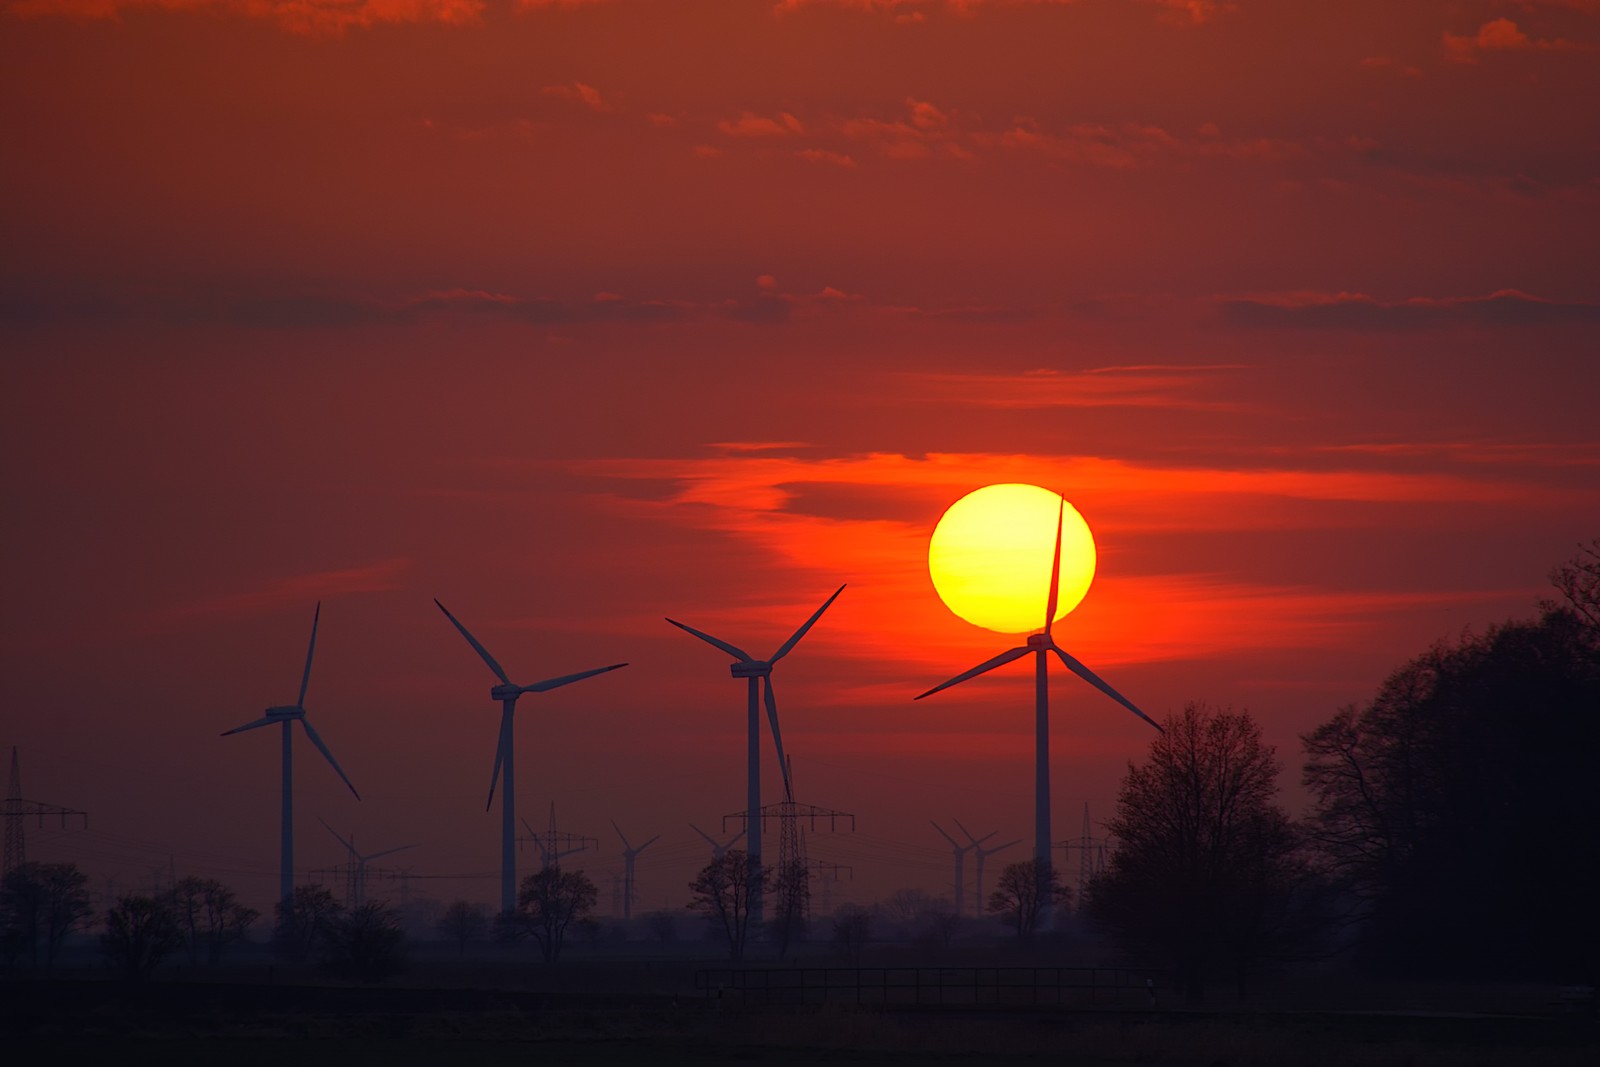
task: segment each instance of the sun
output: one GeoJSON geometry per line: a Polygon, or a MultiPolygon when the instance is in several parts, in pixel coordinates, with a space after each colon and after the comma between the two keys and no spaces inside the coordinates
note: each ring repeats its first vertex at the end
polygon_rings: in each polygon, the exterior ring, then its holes
{"type": "Polygon", "coordinates": [[[952,612],[975,625],[1004,633],[1021,633],[1043,628],[1058,517],[1061,521],[1061,564],[1055,620],[1068,614],[1086,595],[1096,570],[1096,549],[1089,527],[1075,508],[1057,493],[1032,484],[1008,483],[987,486],[971,492],[949,507],[936,525],[929,544],[929,572],[938,595],[952,612]]]}

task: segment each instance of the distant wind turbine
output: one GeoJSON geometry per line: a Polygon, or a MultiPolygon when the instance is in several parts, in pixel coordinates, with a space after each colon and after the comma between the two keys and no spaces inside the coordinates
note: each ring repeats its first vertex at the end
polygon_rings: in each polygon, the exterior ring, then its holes
{"type": "Polygon", "coordinates": [[[720,842],[692,823],[689,825],[712,847],[712,861],[719,860],[747,831],[742,829],[731,837],[725,842],[720,842]]]}
{"type": "Polygon", "coordinates": [[[359,800],[359,794],[315,729],[307,719],[304,704],[310,676],[320,614],[320,601],[316,607],[304,671],[296,705],[269,707],[262,718],[224,732],[221,737],[281,723],[282,758],[281,789],[280,882],[279,901],[286,904],[292,899],[294,887],[292,795],[292,726],[298,720],[309,739],[359,800]]]}
{"type": "Polygon", "coordinates": [[[771,674],[776,663],[789,653],[846,587],[842,584],[805,623],[798,629],[766,660],[758,660],[736,646],[672,619],[666,621],[734,657],[736,661],[729,666],[732,677],[747,679],[747,709],[748,727],[747,750],[747,808],[746,823],[751,890],[748,917],[758,930],[762,921],[761,862],[759,726],[759,706],[764,702],[777,753],[778,765],[783,775],[785,800],[792,800],[788,763],[783,750],[771,674]]]}
{"type": "Polygon", "coordinates": [[[637,856],[661,837],[657,834],[636,848],[632,846],[617,824],[612,819],[612,824],[623,844],[624,870],[623,914],[624,921],[631,920],[631,909],[635,891],[635,863],[637,856]]]}
{"type": "Polygon", "coordinates": [[[486,810],[491,807],[495,789],[504,770],[504,786],[502,793],[502,857],[501,880],[502,913],[512,912],[516,908],[515,799],[513,716],[517,699],[523,694],[545,692],[597,675],[625,667],[628,663],[619,663],[549,679],[525,686],[513,684],[504,670],[485,648],[436,598],[434,602],[483,660],[501,682],[490,689],[491,697],[502,703],[502,716],[493,772],[486,810]]]}
{"type": "Polygon", "coordinates": [[[1035,653],[1036,754],[1035,859],[1041,872],[1051,865],[1048,685],[1048,658],[1052,651],[1067,668],[1158,730],[1163,728],[1079,661],[1067,653],[1054,642],[1051,631],[1058,601],[1061,561],[1061,533],[1067,501],[1062,496],[1042,634],[1031,634],[1024,645],[1009,650],[918,695],[918,700],[987,672],[1031,653],[1035,653]]]}
{"type": "Polygon", "coordinates": [[[350,899],[346,901],[346,908],[360,908],[365,902],[366,866],[369,861],[397,852],[417,847],[417,844],[404,845],[367,854],[360,853],[355,846],[353,834],[348,839],[341,835],[327,822],[319,817],[321,823],[347,849],[349,861],[352,865],[348,895],[350,899]]]}
{"type": "MultiPolygon", "coordinates": [[[[964,865],[966,853],[978,845],[976,841],[963,846],[934,821],[930,820],[932,826],[952,847],[954,862],[953,884],[954,890],[954,907],[957,918],[964,917],[964,898],[965,884],[964,865]]],[[[981,910],[982,903],[980,898],[979,906],[981,910]]]]}
{"type": "Polygon", "coordinates": [[[987,834],[982,838],[976,838],[957,820],[953,820],[958,827],[971,843],[975,853],[975,875],[976,909],[981,914],[986,906],[983,894],[983,875],[986,858],[990,855],[1019,844],[1021,840],[1017,839],[999,845],[983,848],[981,843],[992,837],[997,831],[987,834]]]}

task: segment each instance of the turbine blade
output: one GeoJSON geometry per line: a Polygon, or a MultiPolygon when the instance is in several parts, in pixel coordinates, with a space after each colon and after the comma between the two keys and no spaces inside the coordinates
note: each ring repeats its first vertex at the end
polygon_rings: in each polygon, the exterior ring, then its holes
{"type": "MultiPolygon", "coordinates": [[[[975,846],[979,844],[979,840],[974,838],[972,834],[964,826],[958,819],[952,819],[953,822],[969,840],[975,846]]],[[[991,834],[986,836],[993,836],[993,832],[991,834]]]]}
{"type": "Polygon", "coordinates": [[[509,685],[513,684],[503,669],[480,642],[435,598],[434,602],[477,652],[494,673],[504,684],[509,685]]]}
{"type": "Polygon", "coordinates": [[[486,811],[491,808],[495,790],[499,780],[506,747],[511,729],[511,720],[512,712],[507,709],[503,711],[500,733],[498,738],[489,794],[486,804],[486,811]]]}
{"type": "Polygon", "coordinates": [[[1024,656],[1033,650],[1026,646],[1021,646],[1007,651],[920,694],[915,699],[920,700],[927,696],[965,681],[1024,656]]]}
{"type": "Polygon", "coordinates": [[[307,718],[303,717],[299,719],[308,737],[342,779],[353,794],[359,800],[359,794],[326,745],[322,740],[307,718]]]}
{"type": "Polygon", "coordinates": [[[809,630],[846,587],[842,584],[817,610],[769,659],[768,663],[775,663],[787,655],[798,642],[809,630]]]}
{"type": "Polygon", "coordinates": [[[930,820],[930,825],[955,848],[960,847],[954,838],[945,831],[937,823],[930,820]]]}
{"type": "Polygon", "coordinates": [[[736,646],[675,620],[667,618],[666,621],[744,662],[755,662],[754,658],[736,646]]]}
{"type": "Polygon", "coordinates": [[[640,846],[635,852],[635,854],[641,853],[656,841],[660,839],[660,835],[655,835],[640,846]]]}
{"type": "Polygon", "coordinates": [[[1047,603],[1044,626],[1044,632],[1048,635],[1052,627],[1058,604],[1058,589],[1060,577],[1061,555],[1061,538],[1064,522],[1065,499],[1062,495],[1060,502],[1060,509],[1058,513],[1058,525],[1054,543],[1052,567],[1047,599],[1047,603]]]}
{"type": "Polygon", "coordinates": [[[361,857],[363,862],[370,861],[397,852],[419,847],[419,844],[413,843],[377,852],[361,857]]]}
{"type": "Polygon", "coordinates": [[[320,614],[320,602],[318,602],[314,614],[314,619],[302,681],[296,706],[303,708],[310,676],[320,614]]]}
{"type": "Polygon", "coordinates": [[[1162,727],[1079,661],[1052,644],[1053,649],[1068,669],[1119,703],[1159,731],[1165,733],[1162,727]]]}
{"type": "Polygon", "coordinates": [[[788,764],[783,748],[775,698],[770,675],[763,677],[763,697],[783,779],[786,801],[792,801],[792,790],[790,781],[788,764]]]}
{"type": "Polygon", "coordinates": [[[631,846],[627,839],[614,820],[610,820],[611,824],[621,840],[624,846],[624,851],[631,851],[631,846]]]}
{"type": "Polygon", "coordinates": [[[320,816],[318,816],[319,821],[338,841],[353,855],[358,855],[353,844],[353,839],[348,841],[320,816]]]}
{"type": "Polygon", "coordinates": [[[995,853],[1002,850],[1012,847],[1021,843],[1021,839],[1016,839],[1009,842],[999,845],[993,847],[984,851],[986,855],[995,853]]]}
{"type": "Polygon", "coordinates": [[[522,692],[543,692],[558,688],[586,678],[618,669],[627,666],[627,663],[619,663],[546,680],[522,687],[522,692]]]}
{"type": "Polygon", "coordinates": [[[519,819],[530,836],[536,839],[538,838],[538,834],[527,821],[525,817],[519,819]]]}
{"type": "Polygon", "coordinates": [[[282,720],[269,717],[264,717],[235,728],[222,732],[221,736],[226,736],[273,724],[282,720]]]}
{"type": "Polygon", "coordinates": [[[719,843],[713,838],[695,825],[691,823],[690,826],[693,829],[714,848],[720,847],[719,843]]]}
{"type": "Polygon", "coordinates": [[[731,847],[732,844],[737,841],[746,834],[746,828],[741,828],[739,832],[734,835],[728,842],[728,847],[731,847]]]}

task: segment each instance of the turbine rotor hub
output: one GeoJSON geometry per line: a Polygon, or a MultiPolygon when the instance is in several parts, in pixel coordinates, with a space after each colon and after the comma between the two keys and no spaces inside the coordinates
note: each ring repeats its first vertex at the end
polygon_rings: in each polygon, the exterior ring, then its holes
{"type": "Polygon", "coordinates": [[[1037,651],[1048,650],[1055,647],[1051,635],[1043,633],[1029,635],[1026,642],[1027,647],[1037,651]]]}
{"type": "Polygon", "coordinates": [[[523,691],[520,686],[505,684],[495,685],[491,690],[491,697],[498,701],[515,700],[523,691]]]}

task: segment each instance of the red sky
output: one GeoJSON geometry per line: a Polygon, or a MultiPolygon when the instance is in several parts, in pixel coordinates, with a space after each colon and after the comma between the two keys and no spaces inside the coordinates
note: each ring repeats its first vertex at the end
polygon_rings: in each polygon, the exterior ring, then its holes
{"type": "MultiPolygon", "coordinates": [[[[1285,802],[1298,809],[1299,737],[1432,642],[1534,610],[1548,570],[1600,531],[1600,5],[1595,0],[1307,4],[1141,0],[694,0],[486,3],[479,0],[11,0],[0,4],[0,331],[6,504],[0,743],[22,748],[25,796],[90,810],[89,833],[34,832],[29,852],[136,885],[157,865],[224,877],[261,906],[275,887],[277,747],[268,735],[216,736],[294,697],[314,602],[324,602],[308,710],[366,799],[357,804],[304,745],[296,768],[301,868],[340,860],[317,815],[374,849],[414,841],[417,874],[492,874],[498,863],[498,817],[483,812],[497,719],[488,673],[428,601],[441,598],[524,682],[627,658],[628,669],[520,704],[519,806],[537,825],[554,799],[565,827],[602,838],[591,874],[621,866],[609,821],[663,841],[639,860],[641,908],[680,903],[704,851],[692,833],[743,804],[743,693],[719,655],[661,621],[667,614],[765,654],[843,581],[850,587],[776,675],[800,799],[856,814],[855,836],[812,840],[812,854],[855,868],[845,893],[867,902],[900,885],[945,892],[949,853],[927,819],[1030,837],[1032,724],[1026,665],[912,705],[911,696],[1009,645],[950,616],[925,575],[925,542],[944,506],[984,483],[1025,480],[1064,491],[1096,531],[1102,559],[1089,599],[1056,630],[1063,644],[1157,718],[1194,699],[1254,712],[1285,762],[1285,802]]],[[[1065,677],[1054,692],[1055,836],[1075,835],[1084,802],[1102,818],[1149,728],[1065,677]]],[[[430,893],[493,899],[497,883],[481,876],[430,882],[430,893]]]]}

